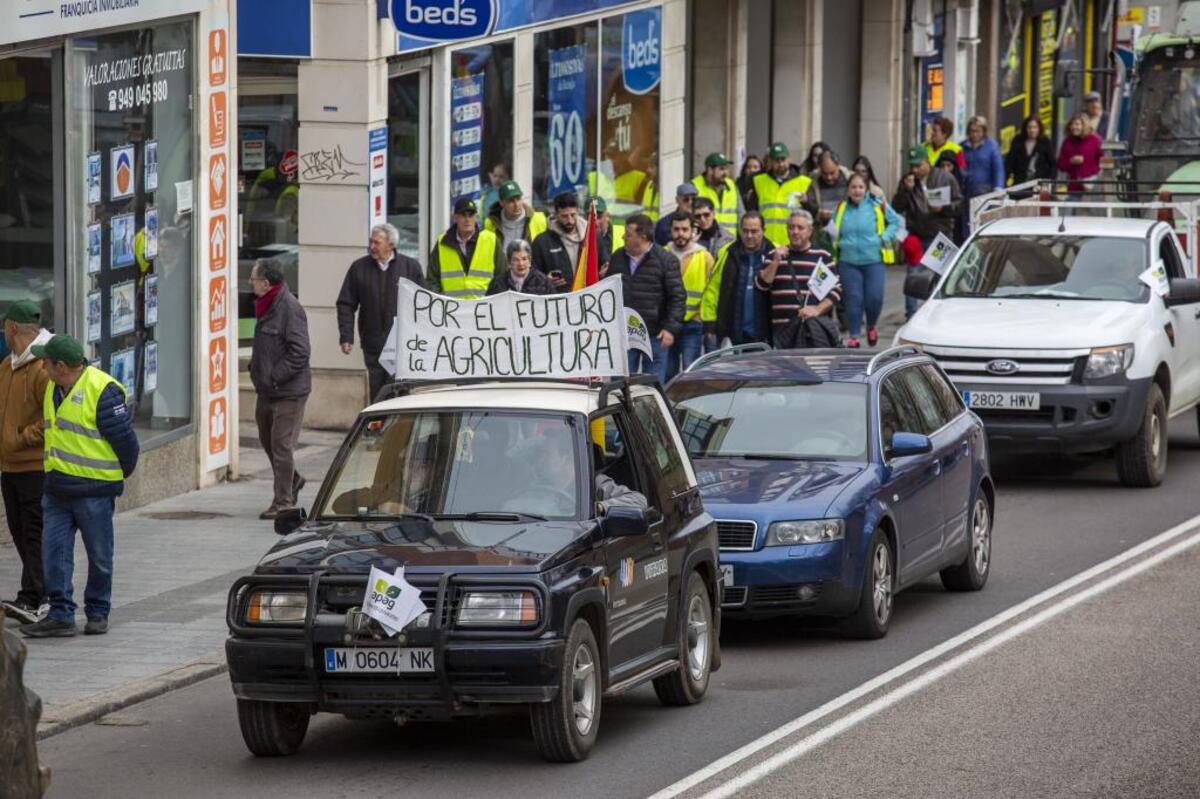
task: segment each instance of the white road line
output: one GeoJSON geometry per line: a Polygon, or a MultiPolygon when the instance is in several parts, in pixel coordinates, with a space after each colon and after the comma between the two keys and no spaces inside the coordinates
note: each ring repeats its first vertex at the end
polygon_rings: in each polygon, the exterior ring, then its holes
{"type": "MultiPolygon", "coordinates": [[[[689,776],[656,792],[648,799],[670,799],[707,781],[783,739],[792,735],[881,688],[897,681],[924,665],[961,646],[984,635],[1020,615],[1160,546],[1193,530],[1200,524],[1200,515],[1196,515],[1154,537],[1041,592],[928,650],[724,756],[689,776]]],[[[1198,535],[1154,556],[1153,563],[1161,562],[1166,552],[1175,553],[1200,542],[1198,535]]],[[[1127,574],[1121,573],[1122,580],[1139,573],[1140,569],[1127,574]]],[[[1107,584],[1107,580],[1088,590],[1107,584]]]]}

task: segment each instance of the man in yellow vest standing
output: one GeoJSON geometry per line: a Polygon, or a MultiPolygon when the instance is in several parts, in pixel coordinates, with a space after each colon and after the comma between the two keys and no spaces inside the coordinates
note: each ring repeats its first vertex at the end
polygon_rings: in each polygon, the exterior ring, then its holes
{"type": "Polygon", "coordinates": [[[686,302],[683,322],[668,353],[667,380],[689,367],[702,353],[704,333],[699,313],[703,295],[714,268],[714,257],[696,241],[692,216],[687,211],[679,210],[669,217],[671,224],[671,240],[666,249],[679,261],[686,302]]]}
{"type": "Polygon", "coordinates": [[[428,282],[431,290],[458,299],[483,299],[494,276],[507,268],[504,253],[496,235],[477,226],[478,211],[475,202],[468,198],[460,198],[454,205],[453,223],[434,247],[430,257],[428,272],[428,282]]]}
{"type": "Polygon", "coordinates": [[[74,549],[76,530],[81,534],[88,556],[88,578],[85,590],[86,634],[105,634],[111,607],[113,552],[113,519],[116,500],[136,466],[140,449],[127,405],[125,388],[108,374],[87,363],[80,343],[66,334],[56,334],[46,344],[32,347],[33,356],[42,358],[49,378],[44,400],[45,487],[43,501],[43,555],[45,586],[50,606],[47,617],[36,623],[19,628],[27,637],[71,637],[76,633],[73,593],[74,549]]]}
{"type": "Polygon", "coordinates": [[[523,201],[523,193],[518,183],[508,179],[498,187],[498,200],[484,210],[488,215],[484,222],[484,229],[498,236],[502,250],[506,249],[508,244],[516,240],[523,240],[530,244],[547,229],[547,217],[541,212],[535,211],[532,206],[523,201]]]}
{"type": "Polygon", "coordinates": [[[708,198],[713,204],[717,223],[731,237],[737,236],[738,230],[738,221],[743,211],[741,197],[734,182],[729,176],[730,159],[724,153],[714,152],[706,156],[704,173],[693,178],[692,183],[697,189],[700,197],[708,198]]]}
{"type": "Polygon", "coordinates": [[[786,247],[788,243],[787,222],[792,211],[803,208],[815,217],[819,209],[810,176],[802,172],[800,167],[790,162],[788,146],[776,141],[768,150],[765,170],[755,175],[747,201],[748,209],[760,211],[764,220],[766,238],[776,247],[786,247]]]}

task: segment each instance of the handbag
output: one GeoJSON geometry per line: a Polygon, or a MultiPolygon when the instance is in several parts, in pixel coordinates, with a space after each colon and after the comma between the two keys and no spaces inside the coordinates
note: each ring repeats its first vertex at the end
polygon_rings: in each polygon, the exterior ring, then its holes
{"type": "MultiPolygon", "coordinates": [[[[841,347],[840,331],[837,324],[828,314],[804,319],[797,312],[796,316],[774,334],[774,346],[778,349],[834,348],[841,347]]],[[[796,284],[796,267],[789,261],[794,287],[796,284]]],[[[810,294],[806,294],[804,301],[806,305],[810,294]]]]}

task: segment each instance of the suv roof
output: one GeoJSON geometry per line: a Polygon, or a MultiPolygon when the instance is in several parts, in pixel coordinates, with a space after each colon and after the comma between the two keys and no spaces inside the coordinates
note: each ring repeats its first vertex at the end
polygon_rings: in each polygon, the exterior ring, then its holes
{"type": "Polygon", "coordinates": [[[609,395],[628,387],[634,397],[656,392],[652,381],[635,377],[586,382],[549,379],[519,379],[418,381],[394,384],[393,389],[399,395],[370,404],[364,411],[376,412],[474,407],[493,409],[526,410],[589,414],[600,408],[602,399],[605,406],[610,404],[609,395]]]}
{"type": "Polygon", "coordinates": [[[822,382],[867,382],[871,374],[886,363],[899,359],[928,359],[915,347],[894,347],[877,353],[840,349],[802,349],[751,351],[732,354],[702,363],[675,379],[680,383],[701,380],[724,379],[816,384],[822,382]]]}
{"type": "Polygon", "coordinates": [[[1132,238],[1145,238],[1152,227],[1159,222],[1155,219],[1138,219],[1100,216],[1092,217],[1015,217],[998,219],[989,223],[981,229],[980,235],[1049,235],[1132,238]]]}

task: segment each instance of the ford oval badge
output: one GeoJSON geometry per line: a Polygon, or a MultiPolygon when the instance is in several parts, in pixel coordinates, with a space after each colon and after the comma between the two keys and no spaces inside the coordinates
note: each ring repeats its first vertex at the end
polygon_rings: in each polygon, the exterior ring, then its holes
{"type": "Polygon", "coordinates": [[[994,375],[1008,375],[1013,374],[1019,371],[1020,367],[1019,363],[1006,359],[996,359],[987,363],[985,367],[987,372],[994,375]]]}
{"type": "Polygon", "coordinates": [[[483,37],[491,33],[497,17],[496,0],[390,0],[390,15],[397,32],[410,37],[430,41],[455,41],[483,37]]]}

